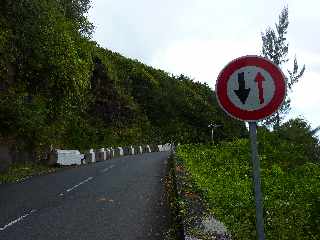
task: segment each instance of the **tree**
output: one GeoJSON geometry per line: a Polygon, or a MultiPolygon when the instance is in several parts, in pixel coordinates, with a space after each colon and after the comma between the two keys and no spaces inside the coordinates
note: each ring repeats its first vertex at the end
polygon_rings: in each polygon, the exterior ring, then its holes
{"type": "Polygon", "coordinates": [[[94,27],[92,23],[90,23],[86,16],[91,6],[90,7],[91,0],[58,0],[58,4],[59,3],[61,7],[65,17],[69,19],[75,24],[77,29],[80,33],[81,35],[86,37],[89,39],[91,38],[94,27]]]}
{"type": "Polygon", "coordinates": [[[87,104],[87,93],[90,88],[90,77],[92,69],[91,43],[79,31],[77,22],[73,21],[65,16],[57,0],[24,0],[18,1],[6,0],[0,7],[0,112],[0,137],[11,138],[22,141],[30,148],[43,147],[64,140],[63,134],[69,126],[74,127],[69,122],[73,121],[72,117],[76,118],[78,114],[85,112],[87,104]]]}
{"type": "MultiPolygon", "coordinates": [[[[287,6],[280,12],[278,23],[275,24],[275,29],[268,27],[265,32],[261,34],[262,40],[262,52],[263,56],[269,59],[281,68],[283,64],[289,61],[287,57],[288,53],[288,49],[289,45],[286,38],[287,31],[289,23],[288,18],[288,8],[287,6]]],[[[281,122],[285,116],[290,110],[290,99],[288,95],[280,109],[272,116],[265,120],[264,124],[268,126],[273,126],[275,129],[279,127],[281,122]]],[[[288,89],[292,91],[292,86],[297,83],[304,73],[305,69],[305,64],[300,70],[298,64],[296,57],[295,56],[293,66],[293,70],[291,71],[288,70],[289,77],[286,77],[288,89]]]]}
{"type": "Polygon", "coordinates": [[[305,120],[301,118],[295,118],[288,121],[281,125],[277,132],[278,137],[283,141],[286,141],[291,144],[291,149],[298,149],[300,150],[295,152],[300,154],[300,159],[306,159],[306,161],[317,162],[319,163],[320,159],[320,149],[319,140],[316,134],[320,131],[320,126],[312,129],[309,123],[305,120]]]}

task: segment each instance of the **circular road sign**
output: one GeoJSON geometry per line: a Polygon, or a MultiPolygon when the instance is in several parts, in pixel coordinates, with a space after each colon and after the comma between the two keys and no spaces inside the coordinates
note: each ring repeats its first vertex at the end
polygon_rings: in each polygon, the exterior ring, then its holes
{"type": "Polygon", "coordinates": [[[281,70],[277,66],[267,59],[257,56],[243,56],[232,61],[220,72],[216,84],[216,93],[219,104],[229,115],[237,119],[251,122],[261,120],[273,114],[282,104],[286,95],[286,83],[285,78],[281,70]]]}

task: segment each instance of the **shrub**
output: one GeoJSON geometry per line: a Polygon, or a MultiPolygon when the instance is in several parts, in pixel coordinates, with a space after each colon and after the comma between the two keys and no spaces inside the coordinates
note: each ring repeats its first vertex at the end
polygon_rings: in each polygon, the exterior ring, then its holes
{"type": "MultiPolygon", "coordinates": [[[[271,145],[266,140],[271,137],[266,133],[261,142],[262,190],[264,198],[264,214],[266,239],[320,239],[320,233],[319,223],[320,219],[320,166],[305,159],[301,160],[301,155],[297,153],[298,149],[292,147],[289,142],[281,141],[276,145],[271,145]],[[292,162],[288,168],[287,162],[292,162]],[[290,156],[287,154],[291,148],[290,156]]],[[[239,139],[231,142],[225,142],[215,146],[197,145],[183,145],[178,148],[177,155],[184,163],[187,169],[191,174],[198,188],[203,192],[207,199],[214,215],[229,227],[234,239],[256,239],[255,226],[255,210],[252,183],[252,173],[249,141],[245,139],[239,139]]]]}

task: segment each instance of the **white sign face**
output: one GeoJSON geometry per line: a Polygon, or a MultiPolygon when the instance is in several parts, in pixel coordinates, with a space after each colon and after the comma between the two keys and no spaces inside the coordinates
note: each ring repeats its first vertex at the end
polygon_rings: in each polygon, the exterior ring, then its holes
{"type": "Polygon", "coordinates": [[[273,114],[280,107],[284,100],[286,95],[286,83],[284,75],[278,67],[267,59],[257,56],[243,56],[232,61],[220,72],[216,84],[216,94],[218,102],[224,111],[236,119],[247,121],[259,121],[273,114]]]}
{"type": "Polygon", "coordinates": [[[247,66],[236,70],[229,78],[227,82],[227,93],[228,97],[233,104],[238,108],[242,110],[252,111],[260,109],[268,105],[274,96],[275,92],[275,86],[274,81],[269,73],[263,69],[259,67],[253,66],[247,66]]]}

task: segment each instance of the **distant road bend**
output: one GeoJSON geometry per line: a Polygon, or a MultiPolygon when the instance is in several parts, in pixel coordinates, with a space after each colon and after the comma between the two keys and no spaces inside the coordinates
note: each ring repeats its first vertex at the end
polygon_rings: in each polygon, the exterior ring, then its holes
{"type": "Polygon", "coordinates": [[[159,152],[140,155],[128,156],[118,158],[85,166],[60,171],[56,173],[32,178],[20,183],[0,185],[0,240],[50,240],[54,239],[79,240],[98,240],[164,239],[164,234],[169,226],[169,215],[164,196],[164,185],[162,181],[166,171],[166,165],[169,153],[165,152],[159,152]]]}

